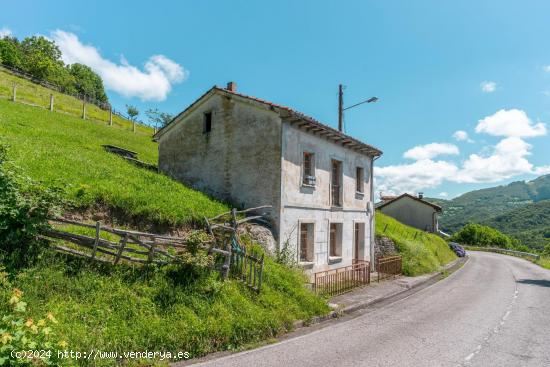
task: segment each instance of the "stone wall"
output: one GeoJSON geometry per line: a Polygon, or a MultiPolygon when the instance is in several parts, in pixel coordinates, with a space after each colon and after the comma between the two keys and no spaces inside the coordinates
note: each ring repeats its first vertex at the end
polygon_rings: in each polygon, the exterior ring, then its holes
{"type": "Polygon", "coordinates": [[[374,250],[375,256],[375,258],[394,255],[398,253],[396,249],[395,244],[390,238],[383,236],[377,236],[375,242],[374,250]]]}

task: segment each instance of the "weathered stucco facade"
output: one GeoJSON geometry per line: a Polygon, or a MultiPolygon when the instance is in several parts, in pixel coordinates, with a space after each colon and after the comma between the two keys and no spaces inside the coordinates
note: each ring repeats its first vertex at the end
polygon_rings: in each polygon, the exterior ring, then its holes
{"type": "Polygon", "coordinates": [[[394,218],[403,223],[421,230],[429,232],[438,233],[438,213],[441,212],[441,208],[435,204],[427,202],[421,198],[417,198],[407,194],[404,194],[386,203],[378,204],[378,209],[385,214],[394,218]]]}
{"type": "Polygon", "coordinates": [[[374,237],[372,170],[374,157],[381,155],[380,151],[343,134],[291,109],[239,94],[233,90],[214,87],[178,116],[155,136],[159,143],[159,171],[215,197],[240,207],[273,206],[270,219],[279,250],[284,248],[293,253],[297,261],[313,272],[349,265],[355,260],[371,260],[374,237]]]}

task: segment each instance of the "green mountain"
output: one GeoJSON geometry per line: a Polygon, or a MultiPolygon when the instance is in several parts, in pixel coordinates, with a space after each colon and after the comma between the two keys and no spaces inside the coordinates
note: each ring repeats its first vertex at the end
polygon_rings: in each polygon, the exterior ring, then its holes
{"type": "Polygon", "coordinates": [[[550,175],[545,175],[531,181],[521,181],[486,189],[471,191],[451,200],[445,200],[433,198],[429,200],[441,206],[444,211],[440,218],[440,227],[443,231],[451,233],[457,231],[467,223],[472,222],[492,226],[507,234],[514,235],[531,247],[539,247],[545,241],[546,227],[550,227],[550,179],[550,175]]]}

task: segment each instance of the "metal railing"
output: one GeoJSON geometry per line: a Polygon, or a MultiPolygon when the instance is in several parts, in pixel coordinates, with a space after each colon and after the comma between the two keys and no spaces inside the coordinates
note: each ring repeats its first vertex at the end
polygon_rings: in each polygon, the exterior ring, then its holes
{"type": "Polygon", "coordinates": [[[381,257],[377,258],[376,263],[377,280],[378,282],[382,279],[393,277],[397,276],[402,274],[402,256],[390,256],[388,257],[381,257]]]}
{"type": "Polygon", "coordinates": [[[462,245],[466,250],[478,251],[482,251],[498,253],[519,257],[526,258],[534,260],[540,260],[540,255],[532,253],[518,251],[505,249],[501,248],[487,247],[480,247],[476,246],[462,245]]]}
{"type": "Polygon", "coordinates": [[[320,295],[327,296],[333,296],[344,293],[354,288],[361,286],[370,284],[370,263],[367,261],[359,261],[352,265],[315,273],[313,287],[314,292],[320,295]]]}

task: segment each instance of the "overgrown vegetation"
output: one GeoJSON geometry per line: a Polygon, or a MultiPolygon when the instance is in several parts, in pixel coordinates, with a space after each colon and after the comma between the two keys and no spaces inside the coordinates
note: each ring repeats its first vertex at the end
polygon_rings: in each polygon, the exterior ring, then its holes
{"type": "Polygon", "coordinates": [[[436,235],[427,233],[405,225],[390,217],[376,211],[376,236],[386,236],[395,242],[398,252],[403,258],[403,271],[405,275],[411,276],[415,276],[432,272],[439,270],[442,266],[457,258],[449,247],[446,241],[436,235]]]}
{"type": "MultiPolygon", "coordinates": [[[[187,351],[193,357],[220,350],[231,350],[247,344],[274,337],[288,330],[296,319],[306,319],[329,312],[326,303],[305,288],[303,276],[299,271],[289,269],[266,257],[264,281],[261,294],[257,294],[235,280],[221,281],[218,274],[190,265],[142,268],[104,266],[94,265],[79,259],[69,259],[62,255],[46,253],[35,265],[12,275],[12,286],[21,289],[24,293],[29,306],[30,318],[37,319],[47,312],[53,312],[59,322],[53,328],[59,338],[68,342],[68,347],[73,350],[136,351],[150,350],[163,351],[187,351]]],[[[114,360],[96,360],[88,365],[107,366],[116,364],[114,360]]],[[[0,291],[3,300],[11,295],[8,287],[0,291]]],[[[5,306],[0,312],[8,312],[5,306]]],[[[80,365],[86,365],[86,361],[80,361],[80,365]]]]}
{"type": "Polygon", "coordinates": [[[39,254],[42,247],[36,238],[41,230],[47,226],[47,219],[55,214],[55,211],[61,200],[58,190],[49,188],[43,188],[28,178],[16,173],[16,169],[8,162],[5,147],[0,146],[0,261],[11,267],[18,267],[23,266],[36,258],[39,254]]]}
{"type": "Polygon", "coordinates": [[[113,129],[101,124],[6,101],[0,101],[0,141],[9,145],[9,153],[15,163],[31,178],[40,182],[46,188],[63,187],[75,210],[84,211],[99,205],[102,209],[108,209],[124,223],[131,223],[143,229],[157,226],[165,228],[172,228],[203,220],[203,216],[211,217],[228,210],[227,206],[179,183],[163,175],[136,167],[125,160],[105,151],[101,145],[106,144],[120,146],[139,153],[140,160],[155,164],[157,160],[157,145],[147,136],[135,134],[119,129],[113,129]]]}
{"type": "Polygon", "coordinates": [[[27,37],[21,41],[14,37],[10,36],[6,36],[0,40],[0,63],[23,71],[38,79],[50,82],[61,88],[63,92],[73,94],[81,94],[89,99],[104,103],[109,102],[105,92],[102,79],[88,66],[76,63],[69,65],[65,65],[61,58],[62,54],[55,42],[42,36],[37,36],[27,37]]]}
{"type": "Polygon", "coordinates": [[[508,248],[517,247],[520,243],[515,239],[506,235],[493,228],[473,223],[469,223],[459,231],[453,234],[451,240],[462,244],[475,246],[488,247],[495,247],[508,248]]]}

